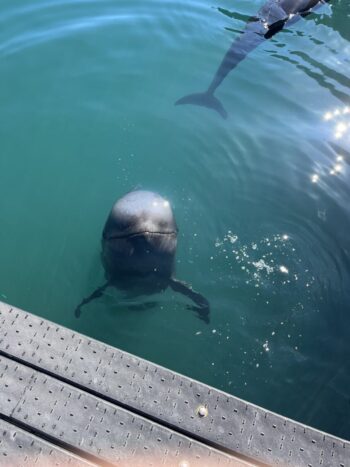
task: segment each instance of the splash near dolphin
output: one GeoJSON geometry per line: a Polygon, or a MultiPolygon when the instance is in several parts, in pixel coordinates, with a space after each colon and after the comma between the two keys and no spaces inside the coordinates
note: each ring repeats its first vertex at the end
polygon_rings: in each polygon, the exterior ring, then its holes
{"type": "Polygon", "coordinates": [[[141,190],[129,192],[114,204],[103,230],[102,241],[102,261],[107,282],[82,301],[75,310],[75,316],[80,316],[82,306],[102,296],[104,291],[111,286],[127,291],[131,291],[135,294],[150,294],[163,291],[168,287],[190,298],[195,305],[192,309],[197,312],[199,318],[209,324],[209,303],[202,295],[193,290],[191,286],[179,280],[174,277],[174,268],[178,228],[169,202],[159,195],[153,192],[141,190]]]}
{"type": "Polygon", "coordinates": [[[228,114],[220,101],[214,94],[222,82],[231,71],[253,50],[263,42],[270,38],[285,27],[290,25],[313,12],[317,8],[327,2],[323,0],[269,0],[262,7],[255,16],[251,18],[242,34],[234,41],[222,60],[211,83],[205,92],[192,94],[186,96],[180,99],[175,103],[176,105],[189,104],[203,106],[215,110],[226,120],[228,114]]]}

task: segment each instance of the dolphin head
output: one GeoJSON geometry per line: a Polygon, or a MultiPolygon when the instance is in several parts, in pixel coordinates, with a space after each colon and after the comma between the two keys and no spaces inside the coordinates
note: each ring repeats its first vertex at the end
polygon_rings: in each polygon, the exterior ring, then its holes
{"type": "Polygon", "coordinates": [[[130,279],[141,278],[145,279],[145,276],[152,276],[152,283],[156,285],[158,277],[158,283],[166,282],[172,276],[177,243],[177,225],[169,202],[158,194],[150,191],[139,190],[128,193],[117,201],[112,208],[107,220],[103,231],[102,246],[102,258],[107,278],[111,282],[130,284],[130,279]]]}
{"type": "Polygon", "coordinates": [[[177,228],[174,216],[169,202],[158,194],[150,191],[140,190],[136,190],[128,193],[117,201],[114,205],[109,215],[103,231],[103,238],[107,240],[141,234],[177,234],[177,228]]]}
{"type": "Polygon", "coordinates": [[[104,227],[102,239],[102,261],[105,271],[107,283],[97,289],[88,297],[82,300],[75,311],[76,317],[80,316],[82,306],[101,296],[107,287],[112,286],[136,294],[150,294],[164,290],[169,286],[175,291],[181,293],[192,300],[197,306],[193,308],[205,322],[209,324],[209,312],[210,308],[208,300],[189,285],[173,277],[178,231],[175,219],[169,202],[158,194],[149,191],[137,190],[128,193],[114,204],[104,227]]]}

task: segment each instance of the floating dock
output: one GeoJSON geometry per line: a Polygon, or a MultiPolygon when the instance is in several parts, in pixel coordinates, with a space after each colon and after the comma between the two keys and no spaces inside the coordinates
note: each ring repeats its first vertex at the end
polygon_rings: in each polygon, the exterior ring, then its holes
{"type": "Polygon", "coordinates": [[[0,465],[13,466],[29,465],[92,466],[176,466],[180,467],[207,466],[258,466],[269,465],[314,467],[319,466],[350,467],[350,443],[281,416],[147,361],[1,302],[0,303],[0,465]]]}

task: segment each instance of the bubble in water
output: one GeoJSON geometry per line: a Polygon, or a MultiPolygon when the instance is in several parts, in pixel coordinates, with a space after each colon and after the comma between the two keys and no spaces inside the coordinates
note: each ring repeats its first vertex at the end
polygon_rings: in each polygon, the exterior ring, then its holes
{"type": "MultiPolygon", "coordinates": [[[[218,257],[224,260],[226,265],[231,271],[235,271],[235,275],[227,275],[231,281],[242,280],[242,284],[246,286],[250,285],[255,288],[255,292],[252,296],[252,300],[256,301],[261,288],[263,295],[266,291],[274,295],[282,293],[280,286],[287,287],[293,283],[303,287],[310,293],[308,287],[314,282],[314,278],[310,278],[310,273],[307,268],[303,267],[305,259],[303,256],[299,257],[292,238],[287,233],[275,234],[271,234],[260,239],[254,239],[245,244],[241,242],[238,235],[234,235],[232,231],[230,231],[221,239],[216,239],[215,246],[218,250],[218,257]],[[293,264],[293,272],[291,275],[287,260],[293,264]],[[234,246],[231,250],[226,246],[234,239],[234,246]],[[239,268],[239,273],[235,268],[235,263],[239,268]]],[[[270,304],[270,297],[266,297],[263,303],[270,304]]]]}
{"type": "Polygon", "coordinates": [[[254,266],[259,270],[266,270],[267,274],[268,274],[272,273],[274,269],[273,267],[268,265],[263,259],[260,259],[260,260],[256,262],[252,262],[253,266],[254,266]]]}
{"type": "Polygon", "coordinates": [[[231,234],[227,234],[226,239],[227,240],[231,243],[233,244],[234,243],[238,240],[238,236],[236,235],[231,234]]]}
{"type": "Polygon", "coordinates": [[[223,245],[223,242],[222,242],[217,238],[215,242],[215,247],[217,248],[223,245]]]}

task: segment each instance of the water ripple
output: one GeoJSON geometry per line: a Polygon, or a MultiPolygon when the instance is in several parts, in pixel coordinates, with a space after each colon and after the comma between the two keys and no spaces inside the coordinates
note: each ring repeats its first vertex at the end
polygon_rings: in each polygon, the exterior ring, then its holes
{"type": "Polygon", "coordinates": [[[230,117],[225,121],[206,108],[173,105],[182,95],[206,90],[231,43],[261,6],[262,0],[211,3],[197,0],[135,2],[106,0],[50,1],[3,0],[0,15],[1,101],[0,215],[5,227],[1,229],[0,272],[1,294],[11,301],[70,327],[146,357],[162,358],[161,363],[292,417],[298,411],[300,419],[341,436],[349,432],[344,367],[349,351],[348,339],[350,287],[350,82],[350,39],[348,0],[336,1],[258,46],[225,80],[215,94],[224,104],[230,117]],[[169,291],[149,300],[137,299],[131,310],[111,293],[86,312],[86,319],[76,322],[69,310],[104,277],[98,257],[100,236],[105,217],[114,199],[137,186],[161,192],[172,201],[180,231],[176,275],[207,295],[212,307],[212,326],[197,321],[180,298],[169,291]],[[321,400],[327,404],[326,386],[333,406],[338,404],[337,417],[319,411],[321,400]],[[21,268],[18,267],[18,249],[25,224],[29,248],[21,248],[21,268]],[[305,390],[300,402],[300,383],[305,390]],[[93,319],[96,309],[101,319],[93,319]]]}

